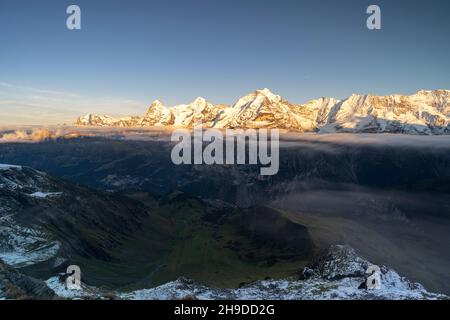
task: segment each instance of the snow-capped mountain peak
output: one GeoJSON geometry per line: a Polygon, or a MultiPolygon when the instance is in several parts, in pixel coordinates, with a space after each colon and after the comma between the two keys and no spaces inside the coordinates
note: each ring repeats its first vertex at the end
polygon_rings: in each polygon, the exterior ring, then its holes
{"type": "Polygon", "coordinates": [[[111,126],[115,124],[118,120],[118,119],[108,115],[95,115],[91,113],[89,113],[84,116],[77,119],[75,123],[75,124],[80,125],[94,125],[111,126]]]}
{"type": "Polygon", "coordinates": [[[272,92],[270,89],[266,88],[258,90],[256,90],[256,92],[257,94],[262,95],[269,99],[269,100],[273,102],[277,102],[281,101],[281,97],[280,96],[273,93],[272,92]]]}
{"type": "Polygon", "coordinates": [[[198,96],[200,97],[198,97],[190,104],[193,105],[203,105],[207,104],[207,102],[205,98],[198,96]]]}
{"type": "Polygon", "coordinates": [[[138,125],[143,126],[153,126],[162,125],[162,126],[170,124],[172,117],[169,109],[159,100],[154,100],[148,109],[146,114],[138,124],[138,125]]]}
{"type": "Polygon", "coordinates": [[[255,91],[239,99],[233,106],[233,108],[243,108],[249,105],[250,104],[260,106],[265,102],[276,103],[280,102],[282,100],[280,96],[278,95],[273,94],[269,89],[265,88],[264,89],[258,90],[255,91]]]}
{"type": "Polygon", "coordinates": [[[198,97],[189,105],[197,112],[201,112],[208,109],[209,106],[213,106],[204,98],[202,97],[198,97]]]}
{"type": "Polygon", "coordinates": [[[165,107],[164,103],[163,103],[159,100],[154,100],[151,104],[149,108],[161,108],[165,107]]]}
{"type": "Polygon", "coordinates": [[[130,117],[117,119],[109,116],[98,116],[89,114],[76,120],[76,125],[123,126],[174,126],[191,127],[200,122],[206,127],[225,128],[278,128],[298,131],[327,132],[349,132],[356,133],[365,132],[380,133],[385,132],[415,134],[450,134],[450,90],[422,90],[410,96],[396,94],[384,96],[353,94],[345,99],[323,98],[312,100],[304,104],[293,104],[265,88],[250,93],[240,98],[231,106],[210,104],[206,99],[199,97],[189,104],[184,104],[169,108],[157,100],[153,102],[144,117],[130,117]]]}

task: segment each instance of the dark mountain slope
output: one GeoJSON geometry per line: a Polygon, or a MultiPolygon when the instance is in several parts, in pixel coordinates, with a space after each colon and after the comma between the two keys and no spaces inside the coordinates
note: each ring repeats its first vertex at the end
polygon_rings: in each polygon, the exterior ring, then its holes
{"type": "Polygon", "coordinates": [[[295,275],[313,256],[314,246],[306,227],[292,222],[273,209],[262,207],[244,210],[225,205],[213,205],[178,191],[158,200],[148,193],[138,192],[118,194],[102,192],[78,186],[26,167],[5,167],[0,171],[1,195],[0,234],[0,243],[4,249],[2,255],[27,274],[45,279],[65,269],[70,263],[81,266],[84,282],[98,286],[114,287],[148,287],[174,280],[181,276],[188,276],[196,280],[219,286],[237,287],[241,283],[269,277],[283,277],[295,275]],[[22,241],[17,244],[14,239],[21,237],[22,241]]]}

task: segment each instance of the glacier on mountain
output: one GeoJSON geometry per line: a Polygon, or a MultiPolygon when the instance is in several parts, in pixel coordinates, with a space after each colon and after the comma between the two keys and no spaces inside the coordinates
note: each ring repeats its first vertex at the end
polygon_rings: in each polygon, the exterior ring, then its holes
{"type": "Polygon", "coordinates": [[[274,128],[305,132],[333,133],[337,132],[358,133],[398,133],[428,135],[450,134],[450,90],[422,90],[411,96],[397,95],[379,96],[354,94],[343,100],[332,98],[323,98],[312,100],[304,104],[293,104],[273,93],[268,89],[261,89],[253,92],[239,99],[231,106],[221,104],[215,105],[200,97],[189,104],[167,107],[161,102],[157,100],[152,103],[144,117],[135,117],[115,118],[110,116],[89,114],[76,120],[75,124],[81,126],[151,127],[158,126],[184,127],[191,128],[200,123],[207,127],[222,129],[233,128],[274,128]]]}

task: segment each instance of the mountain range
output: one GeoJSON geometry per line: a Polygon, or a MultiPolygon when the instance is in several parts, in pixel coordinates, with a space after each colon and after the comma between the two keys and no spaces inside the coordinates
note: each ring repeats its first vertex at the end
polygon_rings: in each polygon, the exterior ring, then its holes
{"type": "Polygon", "coordinates": [[[88,114],[75,120],[75,125],[84,126],[152,127],[156,126],[191,128],[200,123],[209,128],[225,129],[232,128],[275,128],[303,132],[331,133],[336,132],[359,133],[396,133],[430,135],[450,134],[450,90],[422,90],[410,96],[400,95],[393,95],[383,96],[354,94],[342,100],[324,97],[310,101],[304,104],[294,104],[273,93],[268,89],[261,89],[253,92],[239,99],[231,106],[223,104],[215,105],[200,97],[196,98],[192,103],[168,107],[158,100],[153,102],[144,116],[132,116],[117,118],[106,115],[88,114]]]}

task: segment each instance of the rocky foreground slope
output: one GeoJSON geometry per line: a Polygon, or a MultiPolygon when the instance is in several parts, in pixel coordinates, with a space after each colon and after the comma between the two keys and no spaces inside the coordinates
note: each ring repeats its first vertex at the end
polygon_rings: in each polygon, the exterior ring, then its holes
{"type": "Polygon", "coordinates": [[[300,275],[300,279],[270,280],[259,281],[245,285],[237,289],[219,289],[206,286],[189,279],[182,278],[155,288],[135,291],[126,293],[122,292],[107,292],[84,285],[79,291],[67,290],[61,277],[55,277],[48,280],[47,285],[52,288],[57,295],[64,298],[107,298],[141,300],[168,300],[177,299],[224,300],[331,300],[335,299],[350,300],[390,299],[397,300],[426,300],[449,299],[445,295],[430,293],[418,283],[414,283],[399,275],[395,271],[383,266],[381,268],[381,289],[367,289],[362,286],[367,277],[366,272],[371,263],[359,257],[351,247],[337,245],[332,246],[311,265],[303,270],[300,275]]]}
{"type": "Polygon", "coordinates": [[[410,281],[387,267],[381,266],[381,289],[368,289],[363,286],[367,278],[366,270],[372,264],[358,256],[351,247],[337,245],[332,247],[309,267],[305,268],[300,275],[300,279],[270,280],[257,281],[243,286],[237,289],[221,289],[209,287],[186,278],[182,278],[155,288],[140,290],[129,292],[110,291],[82,284],[79,290],[68,290],[65,282],[66,276],[61,274],[51,278],[45,282],[24,275],[10,267],[0,261],[0,299],[38,299],[42,300],[57,299],[105,299],[150,300],[196,299],[205,300],[353,300],[388,300],[438,300],[449,299],[448,296],[428,292],[422,285],[410,281]]]}
{"type": "Polygon", "coordinates": [[[12,299],[16,300],[21,299],[30,299],[49,300],[57,298],[53,290],[48,287],[44,281],[27,276],[12,268],[0,260],[0,300],[5,299],[12,299]]]}
{"type": "Polygon", "coordinates": [[[135,117],[115,118],[111,116],[88,114],[75,120],[75,124],[82,126],[110,126],[133,127],[172,126],[186,127],[190,128],[201,122],[206,127],[223,129],[228,128],[275,128],[307,132],[325,132],[378,133],[385,132],[396,133],[437,135],[450,133],[450,90],[420,91],[411,96],[397,95],[379,96],[354,94],[346,99],[322,98],[310,101],[305,104],[293,104],[272,93],[269,89],[262,89],[251,93],[241,98],[232,106],[222,105],[214,105],[200,97],[191,103],[168,108],[158,100],[153,102],[144,117],[135,117]]]}

